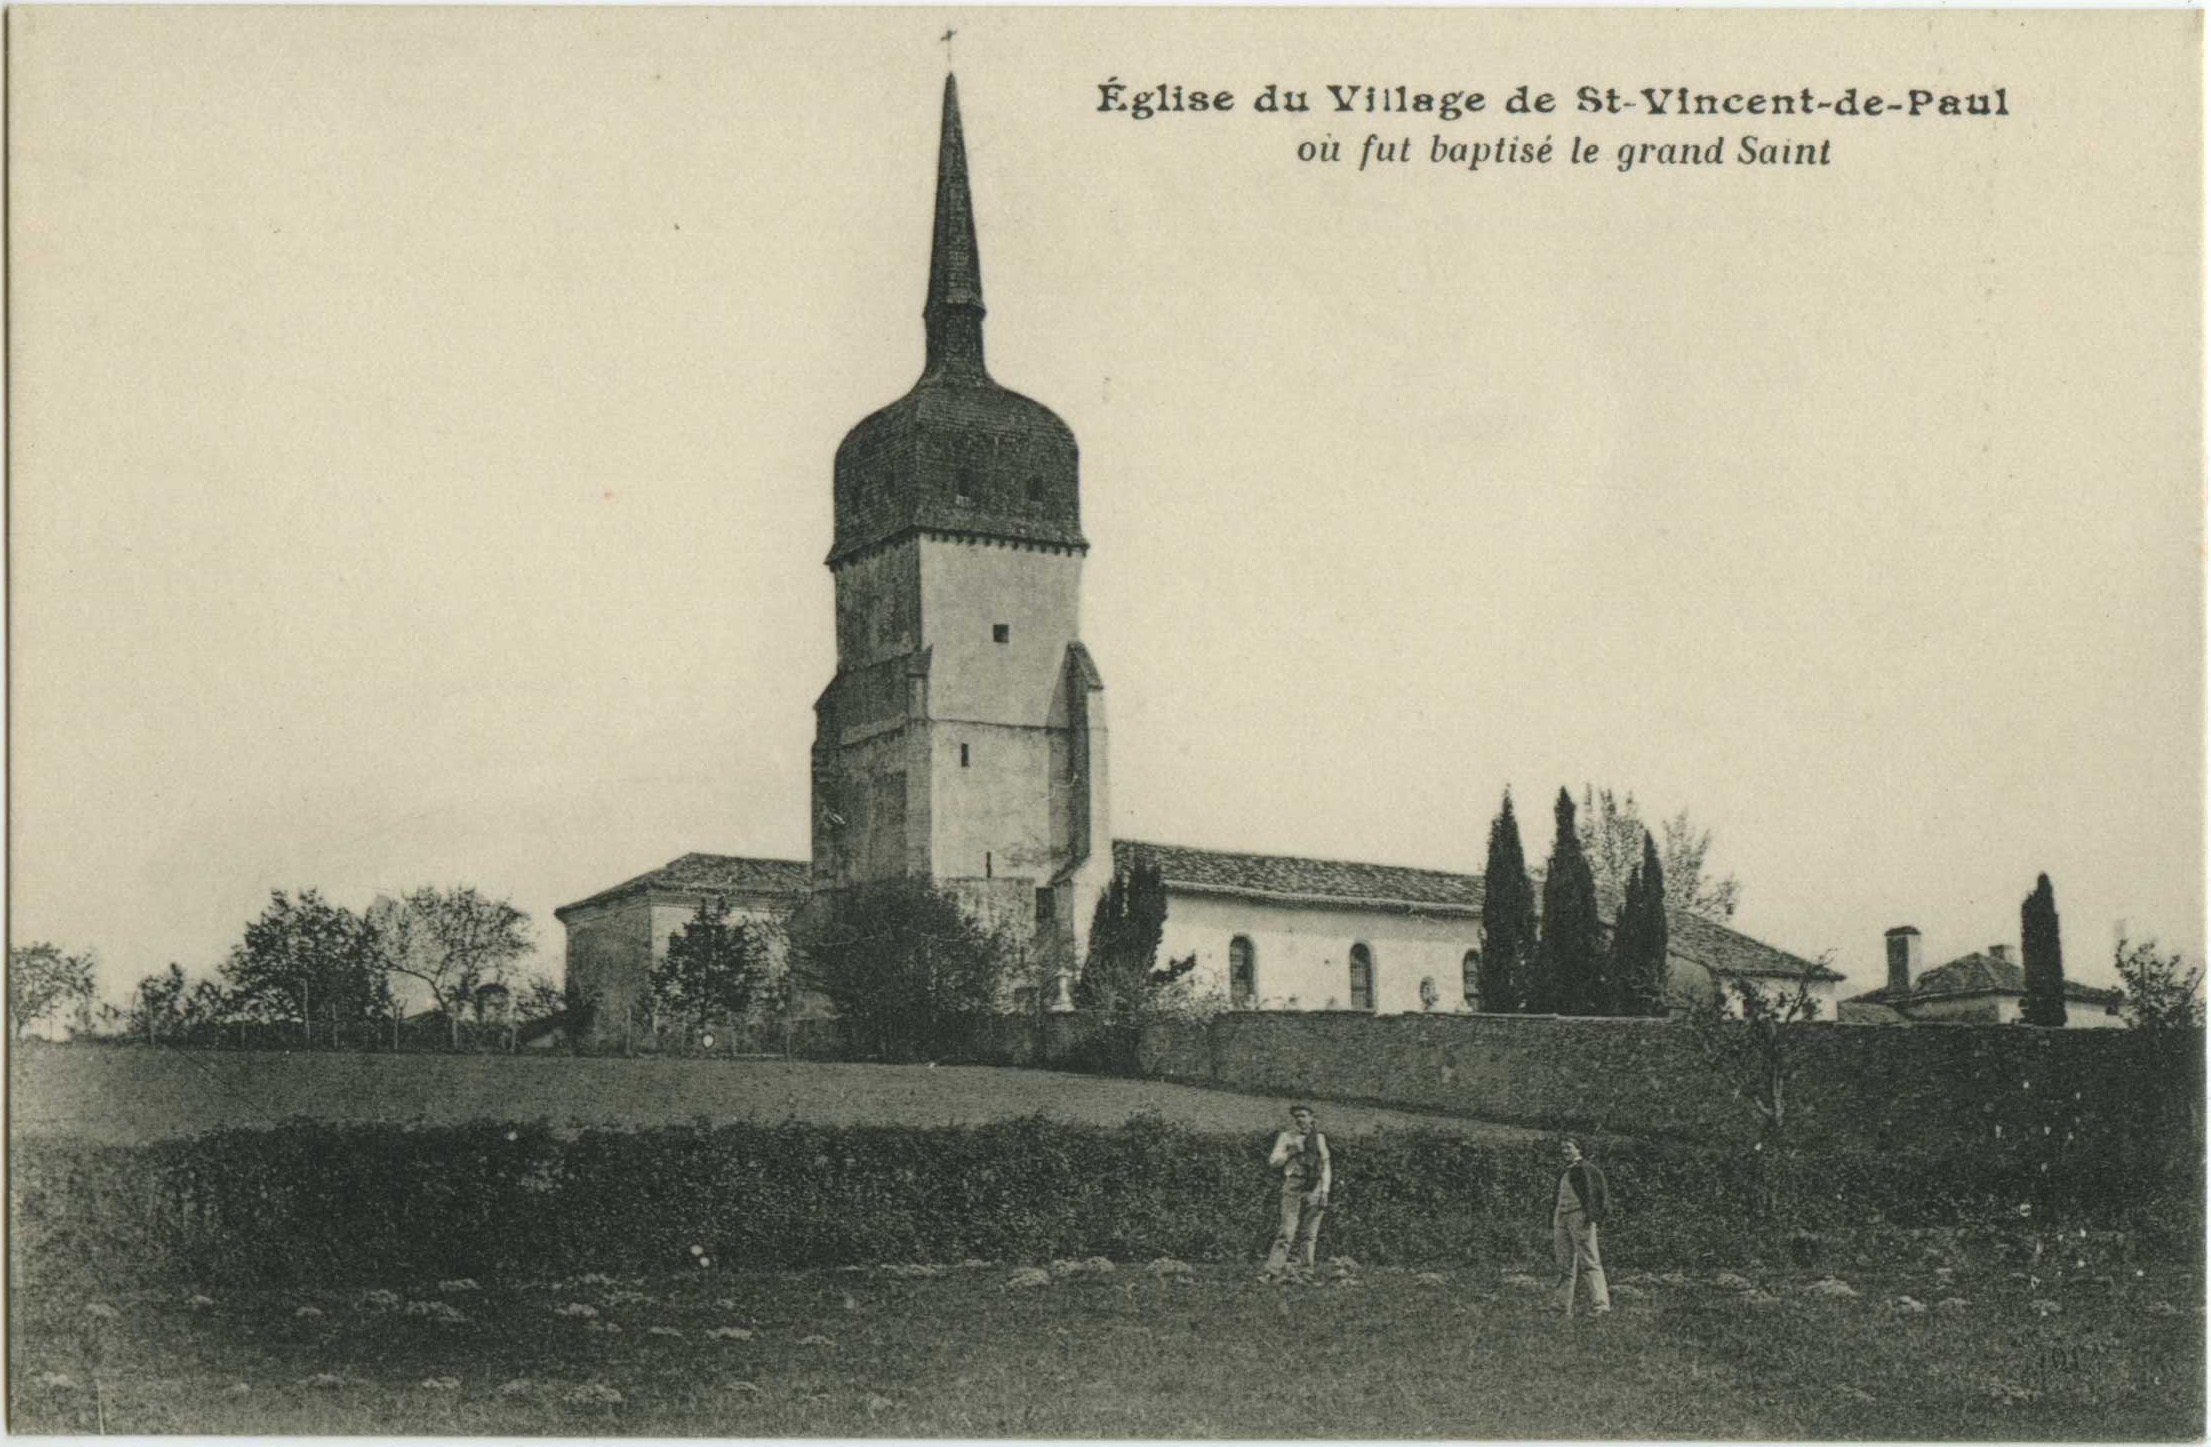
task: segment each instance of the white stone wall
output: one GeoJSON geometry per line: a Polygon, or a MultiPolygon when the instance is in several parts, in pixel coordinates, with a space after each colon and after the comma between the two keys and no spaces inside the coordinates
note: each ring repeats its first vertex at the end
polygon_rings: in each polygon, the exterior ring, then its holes
{"type": "MultiPolygon", "coordinates": [[[[1911,1018],[1922,1021],[1963,1020],[1987,1023],[1992,1004],[1995,1012],[1994,1023],[2013,1024],[2021,1020],[2023,997],[2004,995],[1995,996],[1981,995],[1917,1002],[1910,1007],[1911,1018]]],[[[2106,1014],[2101,1006],[2087,1006],[2068,1000],[2066,1028],[2124,1028],[2124,1018],[2116,1014],[2106,1014]]]]}
{"type": "Polygon", "coordinates": [[[1199,962],[1192,978],[1200,990],[1227,998],[1229,941],[1240,934],[1251,939],[1254,949],[1256,1007],[1276,1009],[1351,1009],[1350,952],[1354,943],[1366,943],[1373,957],[1376,1013],[1420,1012],[1419,986],[1424,977],[1435,980],[1438,1012],[1463,1012],[1462,961],[1466,951],[1478,947],[1481,921],[1473,915],[1416,915],[1391,911],[1290,906],[1212,895],[1175,892],[1172,888],[1160,955],[1161,964],[1196,953],[1199,962]]]}
{"type": "Polygon", "coordinates": [[[1049,808],[1052,758],[1051,735],[1042,727],[1016,727],[949,720],[930,724],[932,793],[929,823],[929,859],[936,878],[1003,877],[1047,883],[1065,857],[1055,846],[1049,808]],[[961,748],[967,749],[968,763],[961,764],[961,748]]]}
{"type": "MultiPolygon", "coordinates": [[[[1677,1002],[1686,1002],[1695,998],[1709,998],[1715,988],[1712,975],[1702,966],[1679,955],[1669,954],[1669,989],[1677,1002]]],[[[1817,980],[1812,983],[1809,994],[1822,1005],[1818,1018],[1832,1022],[1838,1018],[1838,981],[1817,980]]],[[[1768,993],[1794,993],[1793,981],[1763,977],[1757,981],[1768,993]]],[[[1739,1004],[1732,992],[1722,991],[1723,1012],[1731,1016],[1740,1016],[1739,1004]]]]}
{"type": "Polygon", "coordinates": [[[566,935],[565,962],[568,982],[587,1000],[596,1004],[600,1018],[617,1019],[642,998],[652,949],[651,906],[642,896],[632,896],[571,911],[563,922],[566,935]]]}
{"type": "MultiPolygon", "coordinates": [[[[931,718],[1040,727],[1051,718],[1067,646],[1080,638],[1081,558],[1074,554],[1008,546],[924,539],[919,546],[922,642],[934,650],[930,683],[931,718]],[[1007,625],[1008,642],[993,642],[993,625],[1007,625]]],[[[1031,786],[1041,793],[1041,774],[1031,786]]]]}
{"type": "MultiPolygon", "coordinates": [[[[1284,905],[1217,895],[1176,892],[1170,883],[1169,911],[1160,954],[1161,963],[1198,955],[1193,979],[1201,991],[1229,996],[1229,945],[1240,934],[1254,944],[1256,1009],[1351,1009],[1350,951],[1354,943],[1366,943],[1374,961],[1376,1013],[1421,1012],[1420,987],[1423,978],[1435,981],[1438,1013],[1464,1013],[1463,966],[1465,953],[1480,946],[1480,921],[1477,916],[1284,905]]],[[[1675,955],[1669,968],[1676,991],[1710,988],[1710,977],[1702,967],[1675,955]]],[[[1835,1019],[1835,983],[1820,981],[1810,991],[1822,1003],[1821,1018],[1835,1019]]]]}

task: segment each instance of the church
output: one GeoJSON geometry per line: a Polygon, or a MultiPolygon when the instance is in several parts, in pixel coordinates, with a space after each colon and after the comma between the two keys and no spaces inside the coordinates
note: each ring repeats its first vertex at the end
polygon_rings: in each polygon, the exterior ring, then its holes
{"type": "MultiPolygon", "coordinates": [[[[1081,636],[1082,563],[1079,452],[1072,430],[1047,407],[998,383],[986,369],[980,256],[954,78],[944,88],[920,377],[906,394],[857,423],[836,451],[832,480],[835,673],[816,700],[810,860],[800,862],[693,853],[560,909],[570,992],[591,1003],[597,1031],[641,1007],[651,964],[705,899],[719,899],[736,916],[785,921],[809,893],[909,875],[954,892],[975,915],[1022,930],[1040,957],[1080,962],[1095,902],[1141,855],[1160,868],[1170,900],[1161,958],[1196,958],[1193,984],[1241,1009],[1475,1010],[1482,881],[1476,876],[1380,865],[1195,849],[1112,838],[1105,681],[1081,636]]],[[[1838,974],[1693,915],[1674,915],[1669,965],[1677,988],[1707,988],[1726,976],[1807,980],[1830,996],[1838,974]]]]}

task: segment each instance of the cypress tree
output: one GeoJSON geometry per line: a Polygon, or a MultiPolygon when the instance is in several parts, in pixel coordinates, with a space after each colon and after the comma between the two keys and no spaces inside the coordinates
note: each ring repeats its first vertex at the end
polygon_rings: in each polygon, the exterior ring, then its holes
{"type": "Polygon", "coordinates": [[[1616,995],[1613,1012],[1624,1015],[1661,1016],[1667,1012],[1667,966],[1668,926],[1665,908],[1665,879],[1654,841],[1645,830],[1642,862],[1631,868],[1625,893],[1614,928],[1611,977],[1616,995]]]}
{"type": "Polygon", "coordinates": [[[1116,1015],[1134,1011],[1143,1005],[1147,986],[1167,981],[1154,979],[1157,953],[1162,941],[1168,903],[1161,869],[1147,856],[1139,853],[1126,876],[1116,876],[1099,898],[1094,914],[1085,969],[1075,988],[1075,1003],[1082,1009],[1100,1010],[1116,1015]]]}
{"type": "Polygon", "coordinates": [[[1547,867],[1534,987],[1530,992],[1531,1008],[1562,1014],[1600,1014],[1611,1002],[1593,874],[1583,853],[1575,823],[1575,806],[1569,793],[1561,787],[1555,807],[1556,835],[1547,867]]]}
{"type": "Polygon", "coordinates": [[[1479,969],[1480,1005],[1485,1012],[1518,1013],[1528,1008],[1527,985],[1537,934],[1536,899],[1527,873],[1521,838],[1508,787],[1500,811],[1490,825],[1482,911],[1483,948],[1479,969]]]}
{"type": "Polygon", "coordinates": [[[2063,1027],[2067,1021],[2058,914],[2050,881],[2046,873],[2039,875],[2035,890],[2023,900],[2021,914],[2021,945],[2025,992],[2022,1004],[2022,1020],[2029,1025],[2063,1027]]]}

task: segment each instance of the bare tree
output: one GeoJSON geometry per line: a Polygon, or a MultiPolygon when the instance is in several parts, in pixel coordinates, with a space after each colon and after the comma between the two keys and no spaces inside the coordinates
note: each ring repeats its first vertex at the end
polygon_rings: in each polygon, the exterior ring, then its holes
{"type": "Polygon", "coordinates": [[[462,1009],[485,985],[504,984],[509,971],[530,951],[529,916],[505,900],[488,899],[470,885],[451,888],[419,887],[400,900],[380,899],[369,909],[369,921],[375,928],[385,973],[421,983],[448,1022],[452,1044],[458,1049],[462,1009]]]}
{"type": "Polygon", "coordinates": [[[1785,1131],[1794,1104],[1790,1088],[1798,1067],[1804,1026],[1818,1019],[1820,1007],[1806,975],[1792,987],[1769,986],[1752,979],[1730,978],[1711,994],[1699,997],[1688,1016],[1692,1035],[1710,1065],[1730,1089],[1733,1098],[1745,1104],[1756,1115],[1762,1139],[1774,1139],[1785,1131]]]}
{"type": "Polygon", "coordinates": [[[90,954],[69,954],[51,943],[41,942],[8,950],[7,991],[9,1022],[15,1037],[21,1039],[30,1028],[74,1005],[87,1014],[94,995],[93,975],[94,957],[90,954]]]}
{"type": "MultiPolygon", "coordinates": [[[[1733,875],[1709,880],[1705,872],[1712,840],[1711,831],[1698,828],[1685,808],[1649,831],[1656,840],[1665,884],[1665,901],[1668,909],[1694,914],[1720,924],[1732,918],[1739,902],[1741,887],[1733,875]]],[[[1641,863],[1645,826],[1632,791],[1621,793],[1587,784],[1578,822],[1583,848],[1603,900],[1610,902],[1623,898],[1629,874],[1641,863]]]]}
{"type": "Polygon", "coordinates": [[[1734,1098],[1749,1108],[1758,1125],[1759,1138],[1753,1148],[1750,1178],[1754,1192],[1754,1209],[1763,1216],[1773,1213],[1777,1194],[1787,1192],[1790,1175],[1784,1153],[1785,1133],[1798,1105],[1791,1086],[1800,1067],[1807,1026],[1818,1018],[1821,1003],[1812,995],[1809,977],[1797,979],[1792,988],[1736,977],[1694,1003],[1689,1018],[1690,1031],[1712,1069],[1734,1098]]]}

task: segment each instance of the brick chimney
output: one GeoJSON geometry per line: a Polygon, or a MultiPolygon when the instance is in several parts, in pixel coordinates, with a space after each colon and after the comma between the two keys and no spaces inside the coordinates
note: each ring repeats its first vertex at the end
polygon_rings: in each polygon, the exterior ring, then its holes
{"type": "Polygon", "coordinates": [[[1920,933],[1915,927],[1907,925],[1888,929],[1885,934],[1888,975],[1887,991],[1899,995],[1908,994],[1914,978],[1922,969],[1922,945],[1920,933]]]}
{"type": "Polygon", "coordinates": [[[1986,953],[1998,961],[2009,963],[2011,958],[2010,948],[2008,944],[1998,943],[1987,947],[1986,953]]]}

